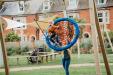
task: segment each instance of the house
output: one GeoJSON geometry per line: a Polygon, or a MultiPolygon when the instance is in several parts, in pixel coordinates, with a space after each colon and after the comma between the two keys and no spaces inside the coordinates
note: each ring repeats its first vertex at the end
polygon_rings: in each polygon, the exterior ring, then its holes
{"type": "MultiPolygon", "coordinates": [[[[25,23],[30,23],[34,22],[34,19],[39,20],[44,20],[44,19],[52,16],[58,14],[60,18],[65,16],[63,12],[64,12],[64,10],[68,11],[66,13],[68,17],[78,18],[80,19],[84,19],[86,23],[90,23],[90,17],[89,4],[89,0],[65,0],[65,2],[62,1],[64,0],[28,0],[24,1],[20,1],[10,2],[5,2],[1,11],[0,10],[0,15],[1,15],[10,19],[25,23]]],[[[113,24],[112,26],[113,20],[113,14],[112,16],[113,10],[113,1],[111,0],[96,0],[96,2],[98,9],[98,13],[99,21],[102,26],[105,26],[102,24],[106,24],[106,25],[108,29],[109,30],[113,31],[113,24]]],[[[21,38],[21,42],[22,46],[25,45],[26,41],[30,46],[32,40],[41,40],[42,35],[43,35],[40,29],[35,27],[29,26],[22,26],[24,27],[20,27],[5,31],[4,37],[9,31],[15,31],[15,33],[19,34],[19,35],[21,38]]],[[[83,34],[87,33],[90,37],[91,27],[87,25],[86,25],[84,29],[84,33],[83,34]]]]}
{"type": "MultiPolygon", "coordinates": [[[[99,22],[101,26],[101,27],[105,27],[106,26],[108,31],[113,31],[113,14],[112,16],[113,10],[113,0],[94,0],[96,1],[96,5],[98,9],[97,12],[98,10],[98,16],[99,22]]],[[[90,23],[90,17],[89,13],[90,15],[89,4],[89,0],[79,0],[78,9],[79,14],[80,18],[85,19],[86,22],[89,23],[90,23]]],[[[88,33],[90,36],[91,28],[90,26],[86,26],[85,31],[84,33],[88,33]]]]}
{"type": "MultiPolygon", "coordinates": [[[[56,11],[57,13],[58,14],[64,10],[68,11],[67,12],[67,16],[70,17],[81,19],[83,19],[86,23],[90,24],[91,19],[90,18],[90,14],[89,16],[90,12],[89,5],[89,0],[65,0],[65,5],[63,1],[64,0],[61,0],[59,1],[61,2],[56,2],[60,0],[54,0],[56,1],[53,2],[56,4],[53,4],[51,10],[48,11],[51,12],[55,14],[56,11]],[[57,5],[60,3],[61,3],[61,6],[57,5]],[[53,8],[56,7],[58,8],[53,8]]],[[[95,0],[97,8],[98,8],[98,11],[97,12],[100,25],[103,30],[106,26],[107,27],[107,31],[113,31],[113,24],[112,26],[113,22],[113,15],[112,17],[113,9],[113,0],[95,0]]],[[[91,31],[91,26],[89,25],[85,25],[84,32],[83,34],[88,34],[90,37],[91,31]]],[[[50,8],[49,5],[48,7],[50,8]]],[[[63,13],[62,15],[64,16],[63,13]]]]}
{"type": "MultiPolygon", "coordinates": [[[[42,20],[48,17],[50,17],[50,15],[52,16],[55,14],[49,14],[49,16],[45,13],[46,14],[41,14],[45,12],[45,11],[49,11],[52,10],[51,12],[57,11],[55,10],[54,10],[50,8],[49,8],[45,5],[46,3],[46,1],[43,2],[39,0],[25,0],[27,1],[22,1],[6,2],[4,3],[3,7],[0,12],[0,15],[9,19],[16,20],[16,21],[28,24],[34,22],[34,19],[38,20],[42,20]],[[37,3],[41,3],[39,4],[37,6],[37,3]]],[[[32,25],[30,26],[26,26],[14,28],[9,30],[5,30],[4,33],[5,33],[4,36],[5,36],[11,31],[13,31],[18,34],[21,38],[20,45],[22,46],[29,45],[27,46],[32,46],[32,41],[38,42],[36,41],[38,40],[42,40],[45,38],[42,38],[42,34],[43,35],[40,29],[32,26],[32,25]]],[[[59,5],[60,4],[57,4],[57,8],[59,5]]],[[[56,9],[56,5],[55,3],[55,7],[56,9]]],[[[50,4],[51,3],[47,4],[50,5],[50,4]]],[[[62,9],[58,10],[61,11],[61,10],[62,9]]],[[[58,3],[57,0],[56,2],[58,3]]]]}
{"type": "MultiPolygon", "coordinates": [[[[37,10],[38,10],[40,5],[39,4],[38,6],[36,1],[38,0],[33,0],[32,4],[31,1],[28,0],[24,1],[20,0],[22,1],[17,1],[5,2],[2,9],[1,8],[0,15],[3,15],[1,16],[5,17],[9,19],[15,20],[19,22],[25,23],[29,23],[34,22],[34,19],[38,19],[38,18],[36,14],[37,10]],[[34,6],[34,5],[38,8],[35,10],[30,10],[35,7],[34,6]],[[29,11],[26,10],[26,8],[27,10],[29,6],[29,11]],[[30,12],[31,11],[33,12],[30,12]]],[[[31,46],[32,39],[33,40],[38,40],[39,38],[39,29],[35,28],[37,27],[27,26],[22,26],[24,27],[19,27],[8,30],[5,30],[4,33],[5,33],[4,36],[6,36],[10,31],[14,31],[16,33],[21,37],[21,42],[20,40],[21,46],[25,46],[27,42],[27,45],[31,46]]],[[[40,0],[39,1],[40,3],[40,0]]]]}

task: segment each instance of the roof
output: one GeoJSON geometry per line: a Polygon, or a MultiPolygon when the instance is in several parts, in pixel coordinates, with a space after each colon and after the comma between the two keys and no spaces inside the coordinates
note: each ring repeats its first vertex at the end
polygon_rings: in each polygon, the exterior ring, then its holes
{"type": "Polygon", "coordinates": [[[89,0],[79,0],[78,6],[77,9],[85,9],[89,8],[89,0]]]}
{"type": "MultiPolygon", "coordinates": [[[[0,15],[13,15],[28,14],[32,14],[41,13],[54,12],[66,10],[65,9],[65,5],[66,7],[67,8],[68,8],[69,2],[69,0],[64,0],[66,1],[64,6],[64,4],[63,0],[50,0],[51,2],[51,6],[50,10],[46,11],[43,11],[43,1],[45,0],[27,0],[29,1],[25,1],[25,12],[20,12],[19,10],[19,6],[18,1],[14,2],[5,2],[3,6],[4,8],[0,10],[0,15]]],[[[78,5],[78,7],[76,8],[70,9],[72,10],[66,9],[71,12],[73,9],[75,11],[79,9],[88,9],[89,7],[89,0],[79,0],[78,5]]],[[[105,7],[113,6],[113,0],[108,0],[106,4],[104,5],[96,5],[101,8],[102,6],[102,8],[105,7]]],[[[97,0],[96,1],[97,3],[97,0]]]]}
{"type": "Polygon", "coordinates": [[[56,11],[60,11],[64,10],[65,6],[64,8],[64,4],[63,0],[50,0],[54,2],[50,11],[52,12],[56,11]]]}
{"type": "Polygon", "coordinates": [[[45,0],[31,0],[29,1],[25,1],[25,12],[20,12],[19,9],[18,1],[14,2],[5,2],[4,5],[4,11],[3,9],[0,13],[0,15],[14,15],[27,14],[31,14],[42,13],[51,12],[55,12],[59,11],[57,12],[62,11],[66,9],[64,8],[68,6],[68,2],[67,1],[69,0],[66,0],[65,4],[66,2],[65,6],[63,0],[50,0],[51,4],[51,6],[50,10],[46,11],[43,11],[43,1],[45,0]]]}
{"type": "Polygon", "coordinates": [[[26,14],[30,13],[28,14],[33,14],[39,12],[40,12],[39,9],[41,7],[43,0],[28,0],[30,1],[25,1],[25,12],[21,12],[19,7],[19,3],[18,5],[19,1],[11,2],[5,2],[2,9],[0,11],[0,15],[15,15],[26,14]],[[37,5],[37,3],[38,3],[38,4],[37,5]]]}
{"type": "Polygon", "coordinates": [[[113,0],[108,0],[107,4],[105,5],[109,6],[113,6],[113,0]]]}

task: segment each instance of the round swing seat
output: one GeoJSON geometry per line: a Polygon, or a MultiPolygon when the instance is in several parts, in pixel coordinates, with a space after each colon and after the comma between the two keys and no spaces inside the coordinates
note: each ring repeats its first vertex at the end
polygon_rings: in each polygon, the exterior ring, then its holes
{"type": "MultiPolygon", "coordinates": [[[[49,47],[56,51],[62,51],[67,49],[71,47],[77,42],[80,32],[79,27],[75,20],[71,18],[59,18],[54,21],[54,25],[58,24],[60,22],[66,22],[64,21],[70,22],[71,26],[72,24],[74,28],[74,35],[72,41],[68,43],[64,46],[58,46],[57,44],[53,44],[51,41],[51,39],[48,32],[46,32],[46,36],[47,34],[46,38],[46,42],[49,47]]],[[[60,30],[59,31],[60,33],[60,30]]]]}

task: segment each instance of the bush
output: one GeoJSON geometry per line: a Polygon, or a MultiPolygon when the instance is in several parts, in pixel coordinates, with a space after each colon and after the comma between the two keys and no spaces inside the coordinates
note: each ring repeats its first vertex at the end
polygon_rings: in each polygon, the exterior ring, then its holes
{"type": "Polygon", "coordinates": [[[22,52],[27,52],[31,49],[30,48],[26,46],[27,47],[23,47],[22,50],[22,52]]]}
{"type": "Polygon", "coordinates": [[[20,47],[10,47],[12,48],[7,48],[7,54],[8,56],[15,55],[21,55],[23,51],[20,47]]]}
{"type": "Polygon", "coordinates": [[[90,38],[83,38],[85,39],[81,42],[80,47],[82,51],[82,53],[90,53],[90,49],[92,48],[92,42],[90,38]]]}
{"type": "Polygon", "coordinates": [[[85,38],[84,41],[82,41],[81,45],[80,43],[80,48],[86,48],[90,49],[92,47],[92,43],[90,38],[85,38]]]}
{"type": "Polygon", "coordinates": [[[22,51],[20,47],[14,48],[15,50],[15,54],[20,55],[21,55],[22,51]]]}
{"type": "Polygon", "coordinates": [[[7,42],[11,42],[20,41],[20,37],[16,34],[13,32],[9,32],[11,33],[7,34],[5,39],[7,42]]]}
{"type": "Polygon", "coordinates": [[[113,52],[111,48],[106,48],[107,55],[108,54],[113,54],[113,52]]]}
{"type": "Polygon", "coordinates": [[[15,49],[13,48],[7,48],[7,55],[10,56],[14,54],[15,53],[15,49]]]}

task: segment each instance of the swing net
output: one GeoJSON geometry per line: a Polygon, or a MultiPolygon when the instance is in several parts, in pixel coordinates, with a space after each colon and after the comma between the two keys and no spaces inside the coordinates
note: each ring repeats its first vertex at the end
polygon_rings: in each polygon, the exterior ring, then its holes
{"type": "Polygon", "coordinates": [[[79,34],[79,29],[78,25],[73,19],[69,18],[59,18],[55,20],[53,25],[50,25],[50,26],[47,31],[47,36],[46,41],[49,47],[56,51],[60,51],[65,50],[69,48],[75,44],[78,38],[79,34]]]}

